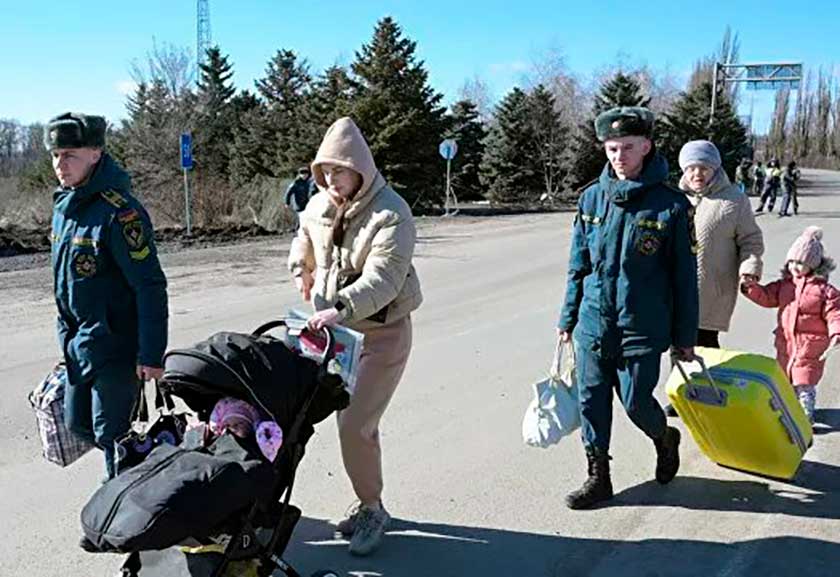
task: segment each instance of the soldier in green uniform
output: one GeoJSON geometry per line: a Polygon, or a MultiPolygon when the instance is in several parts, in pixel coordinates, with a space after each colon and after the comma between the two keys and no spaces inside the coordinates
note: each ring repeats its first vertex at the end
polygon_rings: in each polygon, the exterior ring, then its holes
{"type": "Polygon", "coordinates": [[[114,441],[128,430],[132,410],[142,381],[162,377],[162,357],[166,347],[168,316],[166,280],[159,263],[149,216],[141,204],[131,195],[129,177],[104,150],[106,122],[103,117],[66,112],[50,120],[45,129],[44,138],[59,184],[55,192],[51,239],[55,298],[58,311],[58,338],[67,367],[68,385],[65,395],[65,421],[74,433],[94,443],[104,451],[107,477],[114,477],[114,441]]]}
{"type": "Polygon", "coordinates": [[[561,341],[574,340],[582,426],[581,431],[588,462],[588,477],[582,487],[566,496],[566,504],[573,509],[588,508],[613,496],[609,465],[613,392],[617,392],[632,422],[652,440],[657,453],[656,480],[663,484],[671,481],[679,469],[679,430],[667,426],[665,414],[652,394],[659,378],[661,354],[671,348],[680,359],[692,358],[698,329],[698,292],[692,207],[683,193],[664,184],[669,172],[666,160],[656,151],[652,141],[654,117],[648,109],[637,107],[619,107],[600,114],[595,122],[597,137],[604,143],[608,161],[598,182],[586,189],[579,200],[572,240],[565,301],[557,327],[561,341]]]}

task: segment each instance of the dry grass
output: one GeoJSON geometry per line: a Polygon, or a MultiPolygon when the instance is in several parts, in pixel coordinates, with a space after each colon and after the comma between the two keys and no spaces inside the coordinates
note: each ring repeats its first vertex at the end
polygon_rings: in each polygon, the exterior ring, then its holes
{"type": "Polygon", "coordinates": [[[42,229],[49,228],[50,224],[52,205],[52,197],[50,191],[35,192],[22,189],[17,179],[13,178],[0,178],[0,228],[7,228],[11,226],[29,229],[42,229]]]}
{"type": "MultiPolygon", "coordinates": [[[[236,189],[225,183],[208,183],[203,190],[193,192],[192,216],[194,225],[212,229],[243,225],[257,225],[270,231],[284,231],[294,228],[294,215],[283,203],[285,190],[290,181],[262,177],[236,189]]],[[[50,191],[34,192],[23,190],[14,178],[0,178],[0,229],[13,227],[42,230],[49,228],[52,208],[52,196],[50,191]]],[[[183,226],[184,199],[182,187],[172,186],[170,190],[140,196],[141,200],[150,212],[156,227],[183,226]]]]}

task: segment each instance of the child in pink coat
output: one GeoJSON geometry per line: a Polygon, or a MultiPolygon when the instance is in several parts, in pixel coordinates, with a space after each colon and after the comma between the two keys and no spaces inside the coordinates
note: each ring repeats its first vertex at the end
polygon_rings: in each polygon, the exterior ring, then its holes
{"type": "Polygon", "coordinates": [[[752,280],[745,281],[740,289],[749,299],[764,307],[778,309],[777,327],[774,332],[777,359],[794,386],[801,404],[809,419],[813,422],[816,398],[816,386],[822,377],[825,365],[825,353],[829,348],[840,345],[840,291],[828,282],[828,276],[835,267],[834,261],[825,255],[822,243],[822,229],[812,226],[807,228],[789,249],[781,279],[763,286],[752,280]]]}

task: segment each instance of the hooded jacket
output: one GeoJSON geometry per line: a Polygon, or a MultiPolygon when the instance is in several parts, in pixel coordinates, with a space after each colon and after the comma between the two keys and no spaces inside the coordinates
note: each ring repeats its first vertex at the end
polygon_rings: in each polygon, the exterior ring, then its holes
{"type": "Polygon", "coordinates": [[[58,310],[58,337],[66,360],[71,381],[85,378],[108,363],[117,363],[160,367],[167,342],[168,313],[166,279],[158,261],[150,218],[144,208],[130,193],[130,178],[107,154],[103,154],[87,183],[73,189],[58,188],[55,192],[51,239],[55,297],[58,310]]]}
{"type": "Polygon", "coordinates": [[[363,176],[361,188],[351,200],[344,214],[345,235],[341,246],[333,244],[332,225],[337,209],[326,192],[315,194],[301,215],[299,231],[291,246],[288,265],[294,277],[306,271],[314,274],[312,304],[316,310],[324,310],[341,301],[345,307],[344,325],[361,330],[389,324],[406,316],[419,307],[422,301],[420,283],[412,263],[416,237],[416,230],[410,208],[403,198],[389,187],[376,167],[371,152],[360,131],[350,118],[342,118],[335,122],[328,130],[312,164],[313,177],[321,191],[327,188],[321,164],[328,163],[351,169],[363,176]]]}
{"type": "Polygon", "coordinates": [[[786,269],[782,271],[782,278],[765,286],[757,285],[742,290],[749,299],[763,307],[778,309],[777,326],[774,332],[777,359],[793,385],[817,385],[822,376],[826,362],[819,359],[828,348],[832,337],[840,336],[840,291],[828,282],[828,276],[834,265],[830,259],[824,259],[821,265],[811,274],[804,277],[794,278],[786,269]]]}
{"type": "Polygon", "coordinates": [[[618,180],[607,163],[598,182],[586,190],[579,201],[573,234],[565,303],[557,326],[563,331],[574,331],[576,340],[587,349],[604,357],[636,356],[663,352],[671,346],[690,347],[695,345],[698,325],[698,293],[691,206],[683,193],[664,184],[668,172],[667,161],[655,152],[646,162],[641,174],[636,180],[618,180]]]}
{"type": "Polygon", "coordinates": [[[694,221],[696,229],[698,249],[699,315],[699,328],[725,332],[729,330],[730,322],[737,300],[740,275],[752,275],[760,278],[762,274],[764,246],[762,233],[756,222],[748,197],[732,184],[723,170],[719,168],[713,180],[703,192],[696,193],[691,190],[684,175],[679,185],[695,208],[694,221]]]}

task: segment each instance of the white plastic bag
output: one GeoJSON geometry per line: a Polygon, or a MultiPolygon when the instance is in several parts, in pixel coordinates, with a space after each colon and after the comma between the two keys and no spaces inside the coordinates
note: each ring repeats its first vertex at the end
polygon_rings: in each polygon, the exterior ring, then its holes
{"type": "Polygon", "coordinates": [[[551,446],[580,427],[580,420],[578,394],[574,373],[575,364],[573,343],[571,341],[564,343],[558,342],[549,378],[537,382],[534,386],[535,397],[527,408],[522,425],[523,440],[529,445],[542,448],[551,446]]]}

